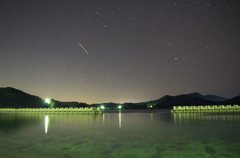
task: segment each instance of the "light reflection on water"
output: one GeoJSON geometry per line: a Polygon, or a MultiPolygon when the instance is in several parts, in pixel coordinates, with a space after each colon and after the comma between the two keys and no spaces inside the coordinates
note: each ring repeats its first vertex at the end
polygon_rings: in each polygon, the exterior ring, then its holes
{"type": "Polygon", "coordinates": [[[48,115],[46,115],[45,118],[45,134],[47,134],[48,126],[49,122],[48,115]]]}
{"type": "Polygon", "coordinates": [[[106,111],[102,114],[26,114],[22,113],[14,114],[8,113],[4,114],[0,114],[0,157],[66,157],[70,158],[85,157],[118,157],[116,158],[135,157],[153,158],[158,157],[180,157],[184,158],[201,157],[227,157],[240,157],[240,138],[239,134],[240,124],[240,114],[217,114],[195,113],[184,113],[172,114],[167,111],[128,111],[120,110],[118,111],[106,111]]]}

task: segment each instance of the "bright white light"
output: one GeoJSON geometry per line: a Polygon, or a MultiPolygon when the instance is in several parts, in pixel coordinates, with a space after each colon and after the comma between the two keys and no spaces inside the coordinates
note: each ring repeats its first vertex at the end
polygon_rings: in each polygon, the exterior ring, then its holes
{"type": "Polygon", "coordinates": [[[105,107],[103,106],[101,106],[101,109],[105,109],[105,107]]]}
{"type": "Polygon", "coordinates": [[[123,106],[118,106],[119,109],[123,108],[121,107],[123,106]]]}
{"type": "Polygon", "coordinates": [[[45,102],[49,104],[50,103],[50,99],[45,99],[45,102]]]}
{"type": "Polygon", "coordinates": [[[45,134],[47,134],[49,121],[47,114],[45,117],[45,134]]]}

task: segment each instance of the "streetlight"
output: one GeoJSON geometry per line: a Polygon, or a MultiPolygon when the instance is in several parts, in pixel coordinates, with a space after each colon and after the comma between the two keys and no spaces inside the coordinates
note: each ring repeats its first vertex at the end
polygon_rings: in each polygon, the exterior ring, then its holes
{"type": "Polygon", "coordinates": [[[45,98],[45,104],[46,102],[49,107],[50,109],[51,107],[51,100],[47,98],[46,100],[45,98]]]}
{"type": "Polygon", "coordinates": [[[45,99],[45,101],[48,105],[50,103],[50,99],[45,99]]]}

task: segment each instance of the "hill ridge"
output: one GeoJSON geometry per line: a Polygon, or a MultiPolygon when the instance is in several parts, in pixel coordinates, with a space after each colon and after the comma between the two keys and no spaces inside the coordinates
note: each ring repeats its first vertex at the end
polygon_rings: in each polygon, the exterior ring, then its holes
{"type": "MultiPolygon", "coordinates": [[[[17,89],[10,87],[4,87],[0,88],[0,108],[37,108],[60,107],[97,107],[101,105],[103,105],[107,107],[116,108],[121,104],[117,103],[113,103],[113,102],[97,104],[93,104],[79,103],[75,101],[63,102],[52,99],[50,104],[45,103],[44,99],[40,98],[40,97],[29,94],[17,89]]],[[[237,96],[231,99],[228,99],[214,95],[210,95],[215,97],[215,100],[223,99],[223,101],[213,101],[208,99],[204,96],[197,92],[193,92],[195,93],[183,94],[175,96],[166,95],[156,100],[149,101],[137,103],[124,103],[120,105],[125,109],[145,109],[149,108],[166,109],[170,109],[174,106],[186,106],[191,105],[193,106],[197,105],[201,105],[232,104],[240,104],[240,96],[237,96]]]]}

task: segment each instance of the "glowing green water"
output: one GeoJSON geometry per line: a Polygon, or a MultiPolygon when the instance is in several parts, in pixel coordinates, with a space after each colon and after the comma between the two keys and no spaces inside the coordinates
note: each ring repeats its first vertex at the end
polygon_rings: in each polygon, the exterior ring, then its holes
{"type": "Polygon", "coordinates": [[[30,157],[37,158],[43,157],[54,158],[74,158],[99,157],[108,158],[112,157],[117,158],[203,158],[240,158],[240,138],[239,134],[240,128],[240,114],[172,114],[168,112],[156,111],[138,111],[126,112],[122,111],[121,113],[106,113],[98,115],[90,114],[15,114],[8,113],[6,114],[0,114],[0,157],[7,158],[26,158],[30,157]]]}

